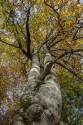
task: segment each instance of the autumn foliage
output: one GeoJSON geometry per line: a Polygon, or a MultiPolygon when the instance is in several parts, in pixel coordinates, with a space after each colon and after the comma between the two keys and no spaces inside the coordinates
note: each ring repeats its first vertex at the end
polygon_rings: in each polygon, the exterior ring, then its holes
{"type": "MultiPolygon", "coordinates": [[[[8,109],[7,110],[5,114],[4,113],[0,113],[1,124],[6,125],[8,122],[14,111],[15,107],[19,103],[17,103],[26,85],[28,78],[27,78],[31,63],[32,55],[34,47],[37,43],[38,46],[39,52],[41,59],[41,67],[43,67],[42,61],[43,59],[42,47],[46,42],[47,44],[48,49],[54,58],[55,59],[57,74],[58,79],[61,85],[62,90],[63,102],[63,110],[62,114],[63,114],[64,123],[68,123],[68,125],[71,123],[71,125],[81,125],[82,123],[82,97],[83,81],[82,62],[81,64],[83,57],[83,2],[80,1],[82,0],[1,0],[0,3],[0,11],[1,9],[0,18],[0,106],[1,104],[0,109],[2,105],[6,105],[8,109]]],[[[3,110],[2,108],[1,111],[3,110]]]]}

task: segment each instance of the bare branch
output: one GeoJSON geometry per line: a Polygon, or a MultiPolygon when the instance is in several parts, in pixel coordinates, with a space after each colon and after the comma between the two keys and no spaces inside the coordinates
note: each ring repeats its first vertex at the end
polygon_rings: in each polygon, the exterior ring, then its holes
{"type": "Polygon", "coordinates": [[[21,31],[25,38],[27,38],[24,32],[23,31],[23,30],[19,23],[17,22],[18,25],[21,31]]]}
{"type": "Polygon", "coordinates": [[[30,10],[30,6],[29,9],[27,11],[27,15],[26,28],[26,32],[27,36],[26,40],[27,46],[28,57],[31,57],[30,48],[31,41],[30,36],[29,26],[29,22],[30,10]]]}
{"type": "Polygon", "coordinates": [[[61,48],[59,49],[52,49],[52,51],[67,51],[67,49],[61,48]]]}
{"type": "Polygon", "coordinates": [[[60,22],[60,16],[58,12],[57,12],[55,8],[54,8],[49,4],[45,1],[47,0],[44,0],[44,2],[46,5],[47,6],[51,8],[57,15],[58,19],[58,23],[62,30],[63,30],[63,28],[60,22]]]}
{"type": "Polygon", "coordinates": [[[71,42],[74,40],[75,41],[79,39],[83,39],[83,36],[79,36],[81,37],[77,37],[73,39],[72,38],[71,42]]]}
{"type": "Polygon", "coordinates": [[[17,46],[6,42],[0,38],[0,42],[1,42],[14,47],[16,48],[20,48],[17,46]]]}
{"type": "Polygon", "coordinates": [[[19,49],[28,57],[28,56],[27,52],[23,49],[21,44],[22,43],[18,42],[19,46],[16,46],[12,44],[6,42],[2,40],[1,39],[0,37],[0,42],[4,43],[10,46],[12,46],[19,49]]]}
{"type": "MultiPolygon", "coordinates": [[[[55,28],[51,29],[49,33],[47,31],[47,34],[44,40],[44,42],[39,45],[38,52],[39,52],[41,48],[44,44],[48,44],[46,43],[52,39],[52,38],[49,37],[52,35],[54,29],[55,28]]],[[[54,36],[54,38],[55,38],[55,37],[54,36]]]]}
{"type": "Polygon", "coordinates": [[[80,24],[80,27],[77,28],[72,39],[72,40],[77,39],[75,38],[78,32],[82,27],[80,24]]]}
{"type": "Polygon", "coordinates": [[[56,9],[54,10],[58,11],[58,10],[63,8],[68,2],[68,1],[69,0],[65,1],[56,9]]]}
{"type": "Polygon", "coordinates": [[[54,46],[56,44],[62,41],[62,39],[60,39],[56,41],[51,43],[51,46],[50,44],[48,48],[50,48],[54,46]]]}
{"type": "MultiPolygon", "coordinates": [[[[53,63],[65,56],[69,54],[73,54],[77,52],[83,52],[83,49],[78,49],[74,50],[70,49],[72,50],[66,51],[55,59],[55,61],[53,63]]],[[[51,53],[53,57],[56,57],[55,55],[51,53]]]]}
{"type": "Polygon", "coordinates": [[[78,75],[78,74],[71,69],[67,68],[66,66],[59,62],[57,62],[55,63],[61,66],[65,69],[73,74],[78,78],[83,81],[83,79],[79,76],[78,75]]]}

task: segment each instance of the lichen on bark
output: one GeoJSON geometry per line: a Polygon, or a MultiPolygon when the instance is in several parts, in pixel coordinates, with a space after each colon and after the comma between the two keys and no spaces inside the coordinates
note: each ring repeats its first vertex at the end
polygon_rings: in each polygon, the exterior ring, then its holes
{"type": "Polygon", "coordinates": [[[44,56],[45,54],[44,61],[44,69],[42,73],[40,73],[40,63],[37,48],[34,49],[34,52],[32,58],[32,65],[28,78],[28,83],[23,95],[22,96],[20,100],[20,107],[18,111],[13,117],[9,125],[61,125],[61,115],[62,103],[62,99],[60,90],[60,86],[57,79],[55,69],[52,63],[50,62],[54,59],[53,58],[49,52],[45,44],[44,47],[44,56]]]}

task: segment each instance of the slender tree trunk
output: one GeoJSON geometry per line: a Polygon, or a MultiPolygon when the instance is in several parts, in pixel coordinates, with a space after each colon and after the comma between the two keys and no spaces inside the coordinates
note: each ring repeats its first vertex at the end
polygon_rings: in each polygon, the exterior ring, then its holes
{"type": "Polygon", "coordinates": [[[55,68],[53,64],[51,63],[53,60],[53,58],[47,49],[46,45],[44,45],[44,65],[44,69],[42,73],[40,75],[40,65],[38,53],[37,48],[34,49],[34,51],[32,59],[32,65],[28,78],[28,83],[23,95],[22,96],[20,100],[20,107],[15,114],[9,125],[62,125],[61,119],[62,101],[60,89],[60,86],[58,82],[56,77],[55,68]]]}

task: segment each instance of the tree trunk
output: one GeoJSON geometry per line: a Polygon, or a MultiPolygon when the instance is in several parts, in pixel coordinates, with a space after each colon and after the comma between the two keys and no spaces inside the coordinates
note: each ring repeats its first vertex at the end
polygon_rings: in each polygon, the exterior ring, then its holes
{"type": "Polygon", "coordinates": [[[44,65],[44,69],[42,73],[40,75],[40,65],[38,53],[37,48],[34,49],[34,51],[32,59],[32,65],[28,78],[28,83],[23,95],[22,96],[20,100],[20,107],[16,112],[11,121],[9,125],[62,125],[63,123],[61,121],[61,115],[62,103],[62,99],[60,90],[60,86],[58,82],[56,77],[55,68],[53,64],[51,63],[53,59],[53,58],[47,49],[46,45],[44,45],[44,65]]]}

